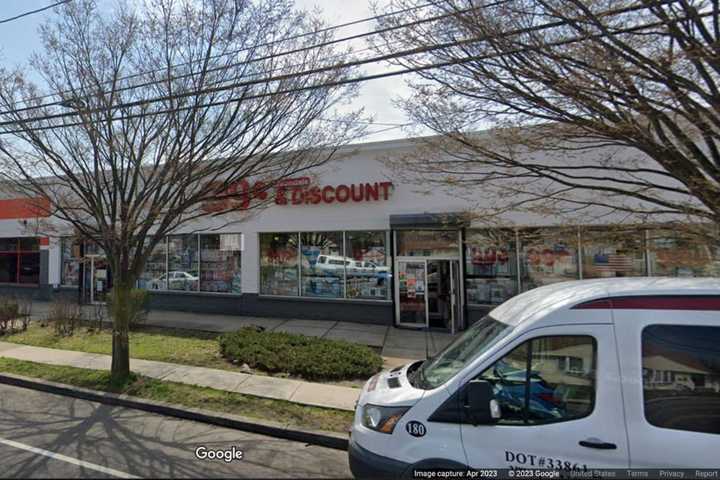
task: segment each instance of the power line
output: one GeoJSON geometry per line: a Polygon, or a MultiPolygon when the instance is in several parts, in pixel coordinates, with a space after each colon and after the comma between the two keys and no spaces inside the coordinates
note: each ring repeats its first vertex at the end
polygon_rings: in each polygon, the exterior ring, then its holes
{"type": "MultiPolygon", "coordinates": [[[[292,93],[297,93],[316,89],[333,87],[428,70],[455,66],[474,61],[484,60],[499,57],[501,53],[492,53],[483,55],[473,56],[448,61],[401,69],[377,74],[351,78],[260,94],[245,96],[239,99],[228,99],[197,105],[167,109],[159,111],[125,115],[108,119],[112,121],[121,121],[146,116],[158,115],[200,108],[208,108],[248,100],[292,93]]],[[[84,121],[59,125],[50,125],[21,129],[1,131],[0,135],[6,134],[47,130],[84,125],[84,121]]],[[[0,122],[0,127],[20,123],[27,123],[79,115],[76,111],[60,114],[50,115],[34,119],[0,122]]],[[[548,23],[520,29],[510,32],[505,31],[503,35],[516,35],[535,31],[539,31],[564,24],[564,22],[548,22],[548,23]]],[[[584,35],[554,42],[545,46],[554,47],[606,36],[603,32],[593,35],[584,35]]],[[[661,21],[616,30],[609,33],[616,34],[631,33],[662,25],[665,23],[661,21]]],[[[483,40],[478,38],[452,42],[441,47],[434,45],[430,47],[425,47],[426,51],[457,46],[470,43],[476,43],[483,40]]],[[[537,50],[539,47],[523,47],[502,54],[509,54],[537,50]]],[[[117,105],[112,108],[122,108],[135,106],[136,101],[129,104],[117,105]]],[[[402,51],[397,53],[398,58],[404,56],[402,51]]],[[[167,97],[156,101],[173,99],[173,97],[167,97]]],[[[713,13],[700,14],[703,18],[713,13]]],[[[295,76],[309,73],[302,72],[295,76]]],[[[492,36],[485,36],[486,40],[492,36]]],[[[619,10],[627,10],[628,7],[619,10]]],[[[139,102],[143,104],[148,102],[139,102]]]]}
{"type": "MultiPolygon", "coordinates": [[[[114,89],[112,93],[120,92],[158,84],[178,79],[185,78],[209,72],[226,69],[236,66],[240,66],[268,59],[271,59],[297,52],[282,52],[276,55],[253,59],[248,62],[244,62],[208,69],[203,72],[199,72],[151,81],[143,84],[138,84],[114,89]]],[[[220,85],[232,81],[255,78],[271,73],[302,66],[306,63],[295,63],[295,64],[276,67],[260,73],[226,79],[215,82],[210,82],[206,84],[207,86],[220,85]]],[[[44,107],[59,106],[66,106],[64,101],[57,101],[48,103],[14,109],[10,111],[1,111],[0,115],[7,113],[18,113],[31,110],[36,110],[44,107]]],[[[324,58],[324,60],[343,59],[348,57],[349,53],[346,52],[324,58]]],[[[41,99],[59,95],[58,93],[38,97],[18,100],[18,102],[27,103],[28,101],[41,99]]],[[[367,47],[350,53],[356,54],[375,50],[374,47],[367,47]]],[[[317,48],[317,46],[303,48],[302,51],[317,48]]],[[[77,99],[72,99],[83,101],[79,96],[77,99]]]]}
{"type": "Polygon", "coordinates": [[[62,0],[50,5],[34,10],[25,12],[20,14],[13,17],[8,18],[0,20],[0,24],[6,23],[28,16],[38,13],[42,12],[60,5],[68,3],[73,0],[62,0]]]}
{"type": "MultiPolygon", "coordinates": [[[[426,46],[418,47],[369,58],[353,60],[349,62],[321,67],[304,71],[252,80],[247,80],[236,83],[193,91],[182,92],[148,99],[137,100],[112,106],[109,108],[130,108],[152,103],[232,90],[255,85],[292,79],[298,77],[330,72],[342,68],[347,68],[396,59],[439,50],[486,41],[499,36],[509,36],[542,31],[566,25],[566,20],[558,20],[498,34],[487,35],[426,46]]],[[[315,86],[310,88],[322,88],[322,85],[335,86],[409,73],[403,70],[354,78],[349,81],[332,82],[315,86]]],[[[615,16],[648,7],[640,4],[626,6],[616,9],[603,12],[604,16],[615,16]]],[[[42,116],[37,119],[25,119],[24,122],[32,122],[70,117],[79,115],[78,111],[73,111],[42,116]]],[[[413,71],[417,71],[438,68],[445,66],[455,65],[459,62],[453,61],[449,64],[445,63],[423,67],[413,71]]],[[[83,109],[84,114],[104,112],[105,108],[83,109]]],[[[509,0],[499,0],[485,7],[499,5],[509,0]]],[[[0,122],[0,127],[16,123],[17,121],[0,122]]],[[[293,90],[282,92],[276,92],[268,95],[276,95],[282,93],[291,93],[293,90]]],[[[15,110],[1,113],[15,113],[24,110],[15,110]]],[[[243,99],[260,98],[254,95],[243,99]]],[[[46,104],[35,107],[51,106],[55,104],[46,104]]],[[[661,3],[671,2],[674,0],[665,0],[661,3]]],[[[217,106],[212,103],[205,105],[212,106],[217,106]]],[[[301,87],[299,91],[307,89],[301,87]]],[[[166,109],[163,113],[170,113],[166,109]]],[[[652,26],[662,24],[661,22],[652,26]]],[[[195,106],[189,108],[199,108],[195,106]]]]}
{"type": "MultiPolygon", "coordinates": [[[[113,118],[109,121],[120,121],[147,116],[159,115],[200,108],[207,108],[224,105],[241,101],[312,90],[323,88],[327,88],[373,80],[440,68],[455,66],[474,61],[478,61],[496,58],[504,54],[513,54],[536,50],[539,47],[525,47],[506,52],[472,56],[460,59],[414,67],[371,75],[346,79],[269,93],[246,96],[240,99],[230,99],[198,105],[168,109],[160,111],[125,115],[120,117],[113,118]]],[[[0,135],[58,129],[85,125],[84,121],[59,125],[52,125],[4,131],[0,131],[0,135]]],[[[614,34],[631,33],[662,25],[664,22],[653,22],[610,32],[614,34]]],[[[594,38],[603,38],[605,34],[599,33],[591,36],[576,37],[555,42],[546,46],[556,47],[594,38]]],[[[5,122],[0,124],[2,126],[19,122],[5,122]]],[[[521,29],[525,31],[531,31],[537,27],[521,29]]],[[[706,13],[700,16],[707,16],[713,13],[706,13]]],[[[404,125],[398,125],[390,128],[398,128],[404,125]]],[[[517,34],[523,32],[513,32],[517,34]]]]}
{"type": "MultiPolygon", "coordinates": [[[[189,61],[171,65],[170,69],[174,69],[207,60],[215,59],[281,43],[316,35],[343,28],[373,21],[432,6],[436,6],[440,2],[429,2],[425,4],[364,18],[325,28],[259,44],[205,57],[196,61],[189,61]]],[[[383,32],[373,31],[364,34],[360,34],[333,40],[288,52],[282,52],[274,56],[280,56],[300,52],[333,44],[377,34],[383,32]]],[[[101,83],[102,85],[166,71],[168,67],[164,67],[121,77],[101,83]]],[[[67,93],[72,93],[70,89],[42,96],[18,100],[25,103],[31,101],[57,96],[67,93]]],[[[155,81],[143,84],[121,88],[125,90],[159,83],[155,81]]],[[[197,75],[197,72],[161,80],[166,81],[197,75]]],[[[209,70],[212,71],[244,64],[241,62],[209,70]]],[[[44,105],[53,105],[61,103],[59,101],[44,105]]],[[[65,0],[59,3],[66,3],[73,0],[65,0]]],[[[443,15],[443,19],[449,15],[443,15]]],[[[258,62],[261,59],[253,59],[258,62]]]]}

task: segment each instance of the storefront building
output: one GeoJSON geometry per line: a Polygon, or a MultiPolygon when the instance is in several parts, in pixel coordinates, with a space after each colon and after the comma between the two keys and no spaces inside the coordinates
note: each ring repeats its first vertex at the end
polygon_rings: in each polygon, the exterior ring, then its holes
{"type": "MultiPolygon", "coordinates": [[[[270,205],[238,223],[211,216],[169,236],[151,254],[138,287],[150,290],[153,308],[213,313],[360,322],[459,331],[511,296],[541,285],[575,279],[622,276],[720,276],[720,252],[716,246],[693,240],[663,228],[609,228],[605,225],[555,226],[552,218],[532,218],[519,214],[507,218],[507,227],[491,228],[466,214],[473,209],[472,202],[443,191],[421,192],[416,185],[398,183],[386,168],[381,158],[410,151],[413,146],[409,141],[392,141],[356,146],[309,177],[295,178],[271,192],[270,205]]],[[[90,303],[103,302],[113,278],[102,251],[94,243],[63,235],[32,234],[33,212],[17,199],[0,199],[0,294],[29,295],[46,300],[61,295],[90,303]]]]}

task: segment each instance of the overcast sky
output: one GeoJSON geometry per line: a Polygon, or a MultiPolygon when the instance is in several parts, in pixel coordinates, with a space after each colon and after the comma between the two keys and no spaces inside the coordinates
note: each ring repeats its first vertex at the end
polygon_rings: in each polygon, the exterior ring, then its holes
{"type": "MultiPolygon", "coordinates": [[[[7,66],[22,65],[26,63],[31,53],[39,49],[40,45],[37,28],[48,16],[53,15],[53,10],[47,11],[0,25],[0,62],[7,66]]],[[[383,123],[407,123],[405,115],[392,105],[392,97],[408,92],[401,77],[390,78],[365,82],[361,85],[360,94],[356,101],[356,106],[365,108],[366,113],[372,115],[375,121],[383,123]]],[[[329,24],[336,25],[372,16],[368,0],[296,0],[297,7],[305,9],[320,8],[329,24]]],[[[0,19],[4,19],[18,14],[54,3],[57,0],[0,0],[0,19]]],[[[362,141],[377,141],[405,137],[403,130],[397,128],[389,131],[368,136],[362,141]]],[[[336,35],[340,37],[365,32],[373,26],[370,22],[338,30],[336,35]]],[[[367,66],[363,71],[370,73],[382,70],[384,66],[367,66]]],[[[386,130],[388,126],[371,126],[370,131],[386,130]]],[[[365,48],[365,44],[361,42],[355,44],[356,49],[365,48]]],[[[109,6],[113,5],[112,0],[98,0],[101,4],[106,1],[109,6]]],[[[388,0],[375,0],[380,6],[388,0]]]]}

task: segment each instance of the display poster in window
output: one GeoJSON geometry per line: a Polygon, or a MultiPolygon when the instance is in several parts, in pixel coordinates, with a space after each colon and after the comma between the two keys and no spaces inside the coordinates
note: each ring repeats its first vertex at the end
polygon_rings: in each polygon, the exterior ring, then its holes
{"type": "Polygon", "coordinates": [[[472,274],[483,276],[491,276],[506,275],[510,273],[509,254],[508,250],[502,248],[492,247],[482,247],[474,246],[469,249],[469,255],[472,266],[472,274]]]}
{"type": "Polygon", "coordinates": [[[242,251],[243,247],[242,234],[224,234],[220,236],[220,250],[225,251],[242,251]]]}
{"type": "Polygon", "coordinates": [[[408,275],[407,278],[406,283],[407,293],[407,297],[412,299],[416,298],[416,287],[417,281],[414,275],[408,275]]]}
{"type": "Polygon", "coordinates": [[[313,268],[316,266],[318,258],[321,252],[320,247],[314,246],[302,246],[302,254],[307,260],[311,268],[313,268]]]}
{"type": "Polygon", "coordinates": [[[549,274],[565,274],[566,272],[575,270],[575,265],[573,261],[573,255],[565,244],[561,243],[557,243],[552,245],[535,245],[528,248],[526,253],[528,270],[532,273],[549,274]]]}

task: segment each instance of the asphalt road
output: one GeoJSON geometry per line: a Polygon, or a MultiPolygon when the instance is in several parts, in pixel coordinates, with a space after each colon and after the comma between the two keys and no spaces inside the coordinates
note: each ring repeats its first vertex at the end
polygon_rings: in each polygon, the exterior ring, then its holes
{"type": "Polygon", "coordinates": [[[245,478],[351,478],[345,452],[188,421],[14,387],[0,385],[0,477],[17,478],[218,478],[226,477],[245,478]],[[211,449],[229,449],[234,446],[243,453],[243,458],[227,463],[221,460],[199,460],[194,452],[201,446],[211,449]]]}

